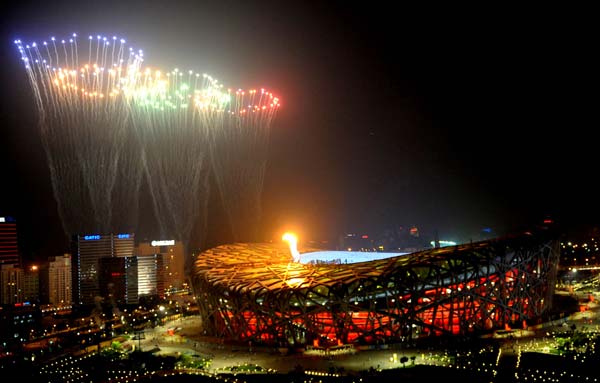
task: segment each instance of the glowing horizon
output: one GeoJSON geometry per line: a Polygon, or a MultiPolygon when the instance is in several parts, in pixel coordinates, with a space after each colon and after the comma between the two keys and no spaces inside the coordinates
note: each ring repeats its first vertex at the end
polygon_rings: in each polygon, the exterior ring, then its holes
{"type": "Polygon", "coordinates": [[[350,264],[390,258],[406,255],[411,253],[403,252],[392,253],[388,252],[382,252],[342,251],[330,250],[332,251],[319,251],[304,253],[300,254],[300,263],[307,264],[329,263],[350,264]]]}

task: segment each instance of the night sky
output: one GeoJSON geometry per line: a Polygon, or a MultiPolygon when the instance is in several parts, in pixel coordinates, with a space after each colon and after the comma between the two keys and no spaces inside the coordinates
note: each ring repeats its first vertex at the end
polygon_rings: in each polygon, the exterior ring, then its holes
{"type": "MultiPolygon", "coordinates": [[[[584,9],[414,8],[386,2],[299,2],[271,1],[255,2],[101,1],[85,7],[81,2],[21,2],[17,5],[2,5],[2,99],[0,137],[0,215],[12,215],[17,219],[25,253],[33,256],[61,254],[66,244],[52,194],[46,158],[39,137],[35,107],[13,39],[32,41],[57,36],[99,34],[120,36],[144,50],[147,62],[167,69],[178,68],[208,73],[230,87],[267,87],[283,101],[272,126],[269,161],[264,188],[264,238],[274,238],[287,228],[297,229],[304,238],[331,239],[344,232],[378,233],[395,225],[416,225],[424,233],[438,232],[441,239],[470,240],[486,226],[500,234],[520,229],[549,216],[566,227],[599,224],[600,204],[595,180],[599,173],[595,135],[597,128],[597,66],[593,23],[584,9]]],[[[213,207],[208,243],[228,241],[221,228],[225,221],[213,207]]],[[[151,227],[140,228],[139,236],[153,236],[151,227]]]]}

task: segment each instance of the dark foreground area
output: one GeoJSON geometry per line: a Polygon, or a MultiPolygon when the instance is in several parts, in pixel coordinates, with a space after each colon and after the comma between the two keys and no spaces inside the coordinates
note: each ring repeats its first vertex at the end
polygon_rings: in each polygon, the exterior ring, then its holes
{"type": "Polygon", "coordinates": [[[143,381],[152,382],[223,382],[227,377],[230,382],[236,381],[239,383],[274,383],[278,382],[301,383],[313,382],[334,383],[367,382],[365,383],[388,382],[419,383],[433,381],[467,381],[464,379],[472,379],[474,382],[485,381],[485,375],[482,374],[472,373],[434,366],[416,366],[409,368],[403,368],[373,372],[367,372],[354,374],[350,374],[343,376],[312,376],[299,373],[277,374],[235,374],[237,375],[223,374],[218,378],[210,377],[202,377],[205,379],[199,379],[198,376],[190,375],[184,376],[184,375],[164,377],[154,377],[143,381]]]}
{"type": "MultiPolygon", "coordinates": [[[[159,371],[146,375],[138,375],[134,372],[125,373],[122,378],[106,379],[101,371],[96,375],[92,371],[82,374],[85,376],[77,376],[81,372],[74,368],[72,377],[74,382],[129,382],[168,383],[172,382],[183,383],[209,383],[224,382],[249,383],[274,383],[279,382],[300,383],[319,382],[324,383],[377,382],[381,383],[388,382],[420,383],[424,381],[436,381],[440,379],[447,381],[465,381],[469,379],[479,382],[489,379],[489,375],[468,371],[464,371],[438,366],[416,366],[412,367],[375,371],[367,371],[342,375],[322,373],[324,375],[311,375],[301,372],[252,374],[229,374],[209,375],[201,372],[183,371],[159,371]]],[[[31,370],[27,371],[17,369],[10,371],[4,371],[3,375],[9,373],[13,376],[17,376],[29,382],[57,382],[65,380],[50,377],[31,370]]],[[[97,365],[98,369],[111,369],[111,366],[103,365],[97,365]]]]}
{"type": "Polygon", "coordinates": [[[525,352],[517,354],[503,356],[496,365],[484,362],[477,355],[470,360],[447,366],[423,365],[408,365],[392,369],[379,370],[372,368],[360,371],[346,371],[333,369],[329,371],[305,371],[300,367],[285,373],[277,373],[268,371],[252,372],[232,372],[213,374],[203,369],[184,367],[173,364],[173,358],[138,359],[136,363],[130,364],[130,360],[109,360],[104,356],[97,354],[78,359],[70,358],[55,362],[41,368],[26,364],[2,367],[0,374],[12,376],[28,382],[112,382],[139,382],[158,383],[177,382],[212,383],[221,382],[244,383],[269,383],[273,382],[308,383],[380,383],[393,382],[416,383],[435,381],[490,382],[494,383],[547,381],[558,382],[598,382],[597,371],[598,360],[595,355],[585,355],[579,354],[577,358],[546,354],[525,352]],[[582,363],[581,357],[589,360],[582,363]]]}

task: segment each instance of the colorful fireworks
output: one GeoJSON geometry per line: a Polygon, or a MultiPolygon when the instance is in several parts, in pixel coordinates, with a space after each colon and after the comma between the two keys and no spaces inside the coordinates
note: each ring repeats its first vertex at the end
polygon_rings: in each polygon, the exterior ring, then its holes
{"type": "Polygon", "coordinates": [[[211,163],[224,208],[229,219],[235,241],[256,241],[262,210],[261,198],[268,155],[268,141],[272,121],[279,106],[279,99],[267,90],[229,91],[230,100],[224,113],[217,113],[213,124],[214,128],[210,130],[210,144],[211,163]]]}
{"type": "MultiPolygon", "coordinates": [[[[129,157],[123,156],[130,133],[129,110],[119,97],[123,86],[129,83],[132,75],[141,66],[143,53],[128,47],[123,39],[100,37],[86,39],[87,53],[74,35],[67,40],[50,39],[39,44],[35,42],[24,46],[19,40],[15,41],[23,59],[38,111],[42,142],[46,150],[54,192],[65,231],[68,235],[90,232],[110,232],[115,208],[122,214],[136,206],[113,206],[113,193],[120,168],[130,168],[130,164],[123,162],[129,157]],[[85,63],[79,55],[88,59],[85,63]]],[[[135,183],[121,187],[135,188],[135,183]]],[[[131,181],[139,178],[134,176],[131,181]]]]}
{"type": "Polygon", "coordinates": [[[269,131],[280,101],[267,90],[236,91],[226,90],[218,81],[207,75],[177,69],[167,72],[144,67],[144,52],[130,47],[124,39],[97,35],[82,39],[74,34],[67,39],[51,38],[41,43],[24,44],[19,40],[14,41],[22,57],[37,109],[41,136],[48,159],[54,193],[65,232],[69,236],[77,233],[135,231],[139,213],[138,201],[144,178],[151,194],[155,213],[162,235],[173,236],[187,244],[199,214],[206,220],[210,176],[213,172],[235,237],[241,232],[240,224],[257,226],[261,208],[260,198],[267,158],[269,131]]]}

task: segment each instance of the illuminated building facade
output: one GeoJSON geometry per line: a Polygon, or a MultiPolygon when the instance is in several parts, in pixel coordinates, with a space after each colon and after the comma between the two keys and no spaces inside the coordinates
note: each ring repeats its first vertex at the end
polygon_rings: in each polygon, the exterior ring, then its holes
{"type": "Polygon", "coordinates": [[[71,257],[70,253],[65,255],[50,258],[48,264],[41,269],[40,274],[41,296],[42,303],[48,303],[55,306],[70,305],[72,298],[72,286],[71,257]]]}
{"type": "Polygon", "coordinates": [[[164,297],[164,289],[161,276],[162,272],[161,267],[161,261],[162,255],[158,255],[123,257],[105,257],[99,259],[99,276],[100,296],[113,305],[125,305],[138,304],[140,297],[149,296],[153,296],[164,297]]]}
{"type": "Polygon", "coordinates": [[[35,267],[29,267],[27,270],[17,266],[17,264],[0,264],[0,304],[12,304],[28,302],[33,303],[39,303],[39,270],[35,267]]]}
{"type": "Polygon", "coordinates": [[[117,234],[101,235],[97,234],[85,235],[78,235],[73,237],[72,280],[73,300],[74,304],[90,305],[95,303],[96,297],[101,297],[100,274],[100,259],[104,258],[119,257],[132,257],[134,252],[134,234],[128,233],[126,234],[117,234]]]}
{"type": "Polygon", "coordinates": [[[0,264],[0,304],[7,305],[11,305],[23,302],[23,269],[19,268],[16,264],[0,264]]]}
{"type": "Polygon", "coordinates": [[[526,234],[460,245],[429,249],[413,253],[358,263],[338,264],[321,263],[305,264],[294,262],[288,248],[282,244],[236,244],[220,246],[201,253],[195,260],[194,281],[203,326],[208,333],[236,340],[270,344],[326,346],[351,343],[370,344],[382,341],[398,341],[434,335],[451,334],[456,335],[477,334],[508,326],[522,326],[525,321],[536,322],[551,305],[559,256],[558,240],[548,232],[541,232],[534,235],[526,234]]]}
{"type": "Polygon", "coordinates": [[[144,255],[137,256],[137,267],[138,271],[137,275],[138,281],[138,297],[149,296],[157,296],[160,298],[164,298],[165,293],[164,284],[164,268],[161,254],[153,254],[151,255],[144,255]]]}
{"type": "Polygon", "coordinates": [[[39,303],[40,299],[40,276],[38,267],[35,265],[30,265],[24,269],[22,281],[23,301],[33,303],[39,303]]]}
{"type": "Polygon", "coordinates": [[[186,280],[184,270],[185,261],[184,252],[184,247],[182,241],[168,240],[154,240],[150,242],[143,242],[139,243],[136,252],[140,256],[161,255],[161,260],[162,268],[160,276],[163,280],[158,282],[162,285],[163,291],[176,291],[182,288],[186,280]]]}
{"type": "Polygon", "coordinates": [[[0,264],[13,264],[18,266],[20,263],[17,234],[17,224],[14,218],[6,216],[0,216],[0,264]]]}

